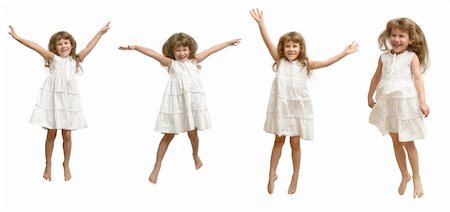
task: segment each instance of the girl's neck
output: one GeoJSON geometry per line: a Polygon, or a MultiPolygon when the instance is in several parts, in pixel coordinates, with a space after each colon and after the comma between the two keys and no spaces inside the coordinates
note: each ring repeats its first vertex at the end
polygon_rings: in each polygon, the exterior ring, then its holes
{"type": "Polygon", "coordinates": [[[391,49],[390,53],[393,54],[399,55],[407,51],[407,49],[404,50],[400,52],[395,52],[392,50],[391,49]]]}

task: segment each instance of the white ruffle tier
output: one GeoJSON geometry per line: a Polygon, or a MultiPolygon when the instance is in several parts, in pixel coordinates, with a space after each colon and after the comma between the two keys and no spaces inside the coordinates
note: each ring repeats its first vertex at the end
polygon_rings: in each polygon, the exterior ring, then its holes
{"type": "Polygon", "coordinates": [[[67,76],[62,72],[57,72],[48,77],[42,87],[39,93],[37,102],[34,109],[30,122],[48,129],[63,129],[72,130],[86,128],[87,124],[82,107],[75,76],[67,76]]]}
{"type": "Polygon", "coordinates": [[[377,101],[369,117],[369,122],[377,127],[383,135],[389,134],[389,132],[398,133],[399,137],[399,141],[411,141],[419,139],[424,139],[426,136],[426,130],[420,108],[416,90],[412,81],[400,80],[394,81],[382,81],[377,89],[377,101]]]}

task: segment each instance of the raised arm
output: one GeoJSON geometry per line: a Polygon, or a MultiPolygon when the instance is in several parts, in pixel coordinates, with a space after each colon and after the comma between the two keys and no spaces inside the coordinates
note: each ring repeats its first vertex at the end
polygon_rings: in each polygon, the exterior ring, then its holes
{"type": "Polygon", "coordinates": [[[91,51],[96,45],[102,36],[104,34],[109,30],[110,26],[109,27],[110,22],[109,21],[106,25],[101,28],[101,29],[88,44],[83,50],[82,49],[78,55],[80,60],[83,61],[84,59],[91,51]]]}
{"type": "Polygon", "coordinates": [[[369,90],[368,95],[368,106],[372,108],[376,104],[374,100],[373,101],[373,96],[375,92],[375,90],[379,83],[381,79],[382,75],[382,69],[381,56],[378,61],[377,69],[376,70],[373,76],[371,81],[369,90]]]}
{"type": "Polygon", "coordinates": [[[199,63],[205,59],[212,54],[217,52],[229,46],[235,46],[239,44],[241,39],[233,39],[214,46],[199,53],[195,55],[196,62],[199,63]]]}
{"type": "Polygon", "coordinates": [[[351,43],[351,44],[346,47],[343,51],[336,55],[324,61],[309,61],[308,66],[309,64],[309,70],[317,69],[321,68],[326,67],[335,63],[343,58],[349,54],[356,52],[358,50],[359,44],[354,42],[351,43]]]}
{"type": "Polygon", "coordinates": [[[252,9],[250,12],[251,15],[255,20],[258,24],[258,26],[260,30],[261,35],[265,44],[268,49],[270,54],[276,63],[278,64],[280,57],[278,54],[278,52],[277,48],[271,41],[266,29],[263,18],[263,12],[258,9],[252,9]]]}
{"type": "Polygon", "coordinates": [[[48,61],[50,61],[53,59],[54,53],[53,53],[46,49],[40,46],[36,43],[32,41],[25,39],[17,35],[13,27],[11,26],[9,26],[10,30],[9,34],[16,40],[22,44],[33,50],[37,52],[48,61]]]}
{"type": "Polygon", "coordinates": [[[420,64],[418,57],[415,53],[414,55],[411,66],[412,68],[412,72],[416,89],[418,93],[419,98],[420,108],[422,113],[426,118],[429,114],[429,108],[426,102],[425,96],[424,85],[421,71],[420,64]]]}
{"type": "Polygon", "coordinates": [[[120,46],[119,49],[122,50],[135,50],[156,60],[160,62],[161,64],[161,65],[169,67],[172,59],[161,54],[157,52],[152,49],[144,47],[137,45],[130,45],[126,46],[120,46]]]}

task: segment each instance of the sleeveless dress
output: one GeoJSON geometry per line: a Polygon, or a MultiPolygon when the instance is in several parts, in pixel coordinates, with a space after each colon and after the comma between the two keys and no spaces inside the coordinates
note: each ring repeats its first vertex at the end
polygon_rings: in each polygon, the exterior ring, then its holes
{"type": "Polygon", "coordinates": [[[406,51],[398,55],[388,52],[381,54],[382,70],[382,78],[376,89],[376,103],[371,112],[369,118],[369,122],[377,127],[383,135],[389,134],[389,132],[398,133],[399,141],[412,141],[418,139],[422,139],[426,137],[426,130],[420,108],[418,94],[414,82],[411,67],[412,60],[415,53],[406,51]]]}
{"type": "Polygon", "coordinates": [[[82,108],[81,101],[76,80],[77,65],[75,60],[70,56],[63,58],[55,55],[49,69],[50,77],[49,75],[41,88],[38,97],[30,122],[46,129],[60,129],[73,130],[85,128],[87,127],[86,119],[82,108]]]}
{"type": "Polygon", "coordinates": [[[180,133],[190,131],[195,129],[202,130],[207,129],[211,127],[211,123],[206,100],[204,89],[199,77],[199,69],[193,60],[187,60],[183,62],[172,60],[171,64],[168,71],[170,78],[165,90],[160,108],[160,111],[156,122],[155,131],[166,133],[180,133]]]}
{"type": "Polygon", "coordinates": [[[314,131],[313,124],[313,107],[307,85],[307,68],[303,64],[296,60],[291,62],[283,58],[282,58],[277,66],[274,70],[277,74],[272,84],[271,93],[268,105],[264,129],[265,132],[274,134],[280,136],[301,136],[302,139],[309,140],[313,140],[313,135],[314,131]]]}

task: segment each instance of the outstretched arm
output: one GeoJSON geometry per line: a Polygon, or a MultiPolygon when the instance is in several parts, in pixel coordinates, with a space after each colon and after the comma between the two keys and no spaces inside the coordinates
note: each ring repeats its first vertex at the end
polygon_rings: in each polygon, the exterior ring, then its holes
{"type": "Polygon", "coordinates": [[[277,48],[271,41],[268,34],[264,23],[263,16],[263,12],[258,9],[252,9],[250,12],[251,15],[255,20],[258,24],[260,31],[262,37],[265,44],[268,49],[270,54],[276,63],[278,64],[280,57],[278,54],[277,48]]]}
{"type": "Polygon", "coordinates": [[[335,63],[343,58],[349,54],[353,53],[357,51],[358,51],[359,44],[354,42],[351,43],[351,44],[346,47],[343,51],[336,55],[332,57],[327,60],[323,61],[309,61],[309,70],[317,69],[321,68],[326,67],[335,63]]]}
{"type": "Polygon", "coordinates": [[[415,53],[414,55],[411,66],[412,68],[412,72],[416,89],[418,93],[419,98],[420,108],[422,113],[426,118],[429,114],[429,108],[426,102],[425,96],[424,85],[421,71],[420,64],[418,57],[415,53]]]}
{"type": "Polygon", "coordinates": [[[96,45],[102,36],[104,34],[109,30],[110,26],[109,27],[110,22],[109,21],[106,25],[101,28],[101,29],[88,44],[83,50],[81,50],[78,56],[80,61],[83,61],[84,59],[91,51],[96,45]]]}
{"type": "Polygon", "coordinates": [[[241,39],[233,39],[220,44],[214,46],[200,53],[196,54],[195,58],[197,63],[199,63],[205,59],[212,54],[221,50],[229,46],[235,46],[239,44],[241,39]]]}
{"type": "Polygon", "coordinates": [[[53,59],[54,53],[53,53],[46,49],[40,46],[36,43],[32,41],[25,39],[17,35],[13,27],[11,26],[9,26],[10,30],[9,34],[16,40],[22,44],[33,50],[37,52],[48,61],[50,61],[53,59]]]}
{"type": "Polygon", "coordinates": [[[163,55],[158,53],[152,49],[144,47],[137,45],[129,45],[127,46],[120,46],[119,49],[122,50],[135,50],[143,54],[153,58],[161,63],[161,65],[169,67],[171,63],[172,59],[163,55]]]}
{"type": "Polygon", "coordinates": [[[381,58],[379,58],[377,68],[372,78],[368,94],[368,106],[372,108],[373,108],[376,103],[375,102],[373,99],[373,97],[375,90],[381,79],[382,75],[382,67],[381,58]]]}

